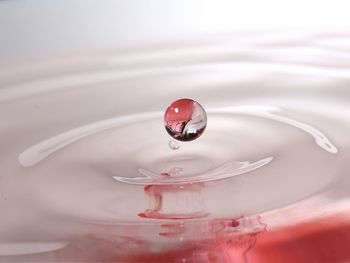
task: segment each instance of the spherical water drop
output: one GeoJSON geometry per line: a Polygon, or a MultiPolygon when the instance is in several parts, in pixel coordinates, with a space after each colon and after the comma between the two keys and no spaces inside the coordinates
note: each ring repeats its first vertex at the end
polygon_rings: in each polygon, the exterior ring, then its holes
{"type": "Polygon", "coordinates": [[[203,107],[197,102],[193,100],[189,99],[180,99],[173,102],[167,109],[164,115],[164,122],[166,130],[174,139],[181,141],[190,141],[195,139],[199,137],[204,131],[206,127],[207,123],[207,116],[205,111],[203,107]]]}
{"type": "Polygon", "coordinates": [[[176,141],[170,141],[169,143],[169,147],[173,150],[178,150],[180,147],[180,143],[176,141]]]}

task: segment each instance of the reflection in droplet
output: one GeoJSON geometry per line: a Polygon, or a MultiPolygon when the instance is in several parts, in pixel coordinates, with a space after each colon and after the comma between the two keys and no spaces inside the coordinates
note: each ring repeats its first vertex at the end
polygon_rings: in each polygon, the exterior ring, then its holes
{"type": "Polygon", "coordinates": [[[167,109],[164,115],[164,122],[166,130],[168,134],[177,140],[182,141],[191,141],[198,138],[204,131],[206,127],[207,123],[207,116],[205,111],[203,107],[197,102],[190,99],[180,99],[173,102],[167,109]]]}

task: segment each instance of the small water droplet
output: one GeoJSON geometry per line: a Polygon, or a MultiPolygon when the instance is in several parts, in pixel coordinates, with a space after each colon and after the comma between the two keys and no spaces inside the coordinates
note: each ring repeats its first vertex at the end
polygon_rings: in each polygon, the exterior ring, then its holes
{"type": "Polygon", "coordinates": [[[197,102],[193,100],[189,99],[180,99],[173,102],[167,109],[164,115],[164,121],[165,127],[170,136],[177,140],[182,141],[190,141],[196,139],[201,136],[205,129],[207,124],[207,115],[203,107],[197,102]]]}
{"type": "Polygon", "coordinates": [[[169,147],[173,150],[178,150],[180,147],[180,143],[176,141],[170,141],[169,143],[169,147]]]}

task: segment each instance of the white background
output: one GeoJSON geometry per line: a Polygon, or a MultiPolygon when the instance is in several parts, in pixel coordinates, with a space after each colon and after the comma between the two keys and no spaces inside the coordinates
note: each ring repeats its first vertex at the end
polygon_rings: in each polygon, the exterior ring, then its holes
{"type": "Polygon", "coordinates": [[[0,60],[4,61],[21,58],[68,52],[80,49],[101,48],[106,48],[156,42],[161,40],[180,39],[191,36],[229,32],[259,30],[347,30],[350,26],[350,1],[294,0],[287,1],[279,0],[246,0],[242,1],[226,0],[196,0],[101,0],[0,0],[0,60]]]}

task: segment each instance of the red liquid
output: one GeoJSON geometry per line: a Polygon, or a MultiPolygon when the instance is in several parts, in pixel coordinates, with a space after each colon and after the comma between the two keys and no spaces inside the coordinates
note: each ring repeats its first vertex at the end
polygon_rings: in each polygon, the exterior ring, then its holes
{"type": "Polygon", "coordinates": [[[150,253],[129,257],[116,262],[130,263],[133,262],[163,262],[220,263],[231,262],[274,263],[281,262],[285,263],[336,262],[350,262],[350,222],[344,219],[339,215],[311,222],[269,231],[265,231],[255,234],[247,234],[234,238],[229,238],[222,236],[215,239],[197,243],[186,243],[181,245],[174,250],[157,253],[150,253]]]}
{"type": "MultiPolygon", "coordinates": [[[[169,197],[168,203],[176,200],[173,200],[185,194],[192,194],[194,198],[199,196],[200,192],[204,185],[201,183],[197,183],[193,184],[157,185],[149,185],[145,186],[144,190],[149,199],[150,207],[143,212],[139,212],[139,216],[144,218],[163,219],[171,219],[175,220],[186,219],[190,219],[206,217],[208,213],[204,211],[187,211],[183,213],[166,212],[168,204],[164,200],[164,196],[166,193],[169,197]]],[[[181,209],[181,206],[187,204],[181,203],[177,204],[181,209]]],[[[196,204],[198,200],[193,200],[196,204]]]]}
{"type": "MultiPolygon", "coordinates": [[[[93,235],[77,239],[68,246],[54,253],[42,253],[30,255],[16,256],[16,261],[26,262],[53,261],[62,260],[69,261],[129,263],[170,263],[174,262],[199,263],[303,263],[341,263],[350,262],[350,223],[348,214],[339,214],[317,220],[273,230],[262,228],[258,230],[235,236],[235,230],[241,227],[242,218],[234,219],[219,219],[209,222],[210,227],[206,230],[212,233],[213,238],[198,238],[202,233],[192,237],[197,241],[181,241],[178,237],[184,236],[190,225],[180,222],[162,225],[158,234],[158,244],[162,244],[165,239],[174,239],[175,243],[155,251],[152,245],[147,241],[141,238],[131,238],[126,235],[132,235],[133,229],[125,229],[125,236],[116,235],[111,238],[111,230],[107,231],[109,238],[100,237],[93,235]]],[[[13,260],[11,256],[0,256],[0,262],[8,262],[13,260]]],[[[139,229],[135,225],[135,230],[139,229]]]]}
{"type": "Polygon", "coordinates": [[[249,256],[249,262],[272,262],[270,263],[279,262],[289,263],[302,262],[316,262],[320,263],[325,262],[350,262],[350,224],[349,215],[338,215],[298,225],[288,227],[278,230],[262,233],[258,236],[256,245],[249,256]]]}

